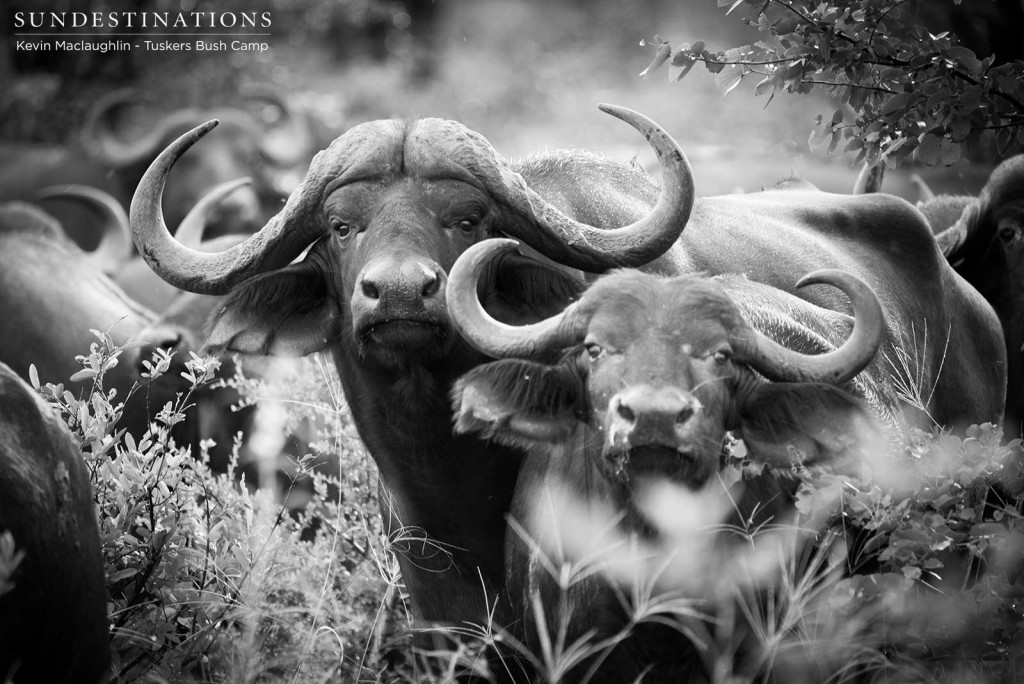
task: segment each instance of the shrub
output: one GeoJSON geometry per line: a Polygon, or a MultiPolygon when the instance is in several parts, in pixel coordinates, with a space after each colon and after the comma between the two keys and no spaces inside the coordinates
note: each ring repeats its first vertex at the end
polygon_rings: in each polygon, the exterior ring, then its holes
{"type": "MultiPolygon", "coordinates": [[[[652,622],[674,624],[698,644],[713,681],[759,681],[769,671],[780,681],[963,681],[1015,681],[1024,661],[1024,526],[1020,514],[1024,485],[1024,451],[1019,440],[1006,442],[992,425],[972,427],[964,437],[916,432],[896,459],[876,458],[842,477],[825,471],[775,472],[798,481],[796,520],[723,527],[716,518],[687,528],[693,503],[673,490],[658,491],[648,504],[666,532],[658,546],[614,538],[615,518],[584,517],[577,503],[569,501],[556,517],[587,527],[576,539],[609,539],[613,553],[550,557],[551,570],[571,584],[587,574],[601,572],[620,584],[632,610],[629,624],[610,640],[561,644],[555,634],[543,653],[528,654],[507,634],[488,624],[438,629],[460,640],[451,648],[416,654],[411,648],[412,629],[390,543],[381,533],[375,468],[356,438],[332,364],[317,356],[289,368],[281,383],[239,375],[216,381],[217,360],[193,356],[187,365],[188,391],[160,409],[144,435],[128,435],[116,428],[125,401],[141,400],[145,386],[122,398],[103,390],[103,373],[117,363],[120,351],[104,333],[80,361],[93,390],[80,398],[31,374],[32,384],[62,415],[79,441],[92,476],[108,583],[115,681],[297,682],[368,679],[380,681],[445,681],[470,670],[484,677],[497,665],[480,657],[485,646],[499,642],[535,667],[543,681],[556,681],[575,662],[604,654],[632,631],[652,622]],[[311,500],[299,511],[289,511],[281,493],[236,478],[240,437],[226,473],[212,472],[204,457],[176,444],[170,433],[205,389],[218,382],[238,388],[244,401],[286,408],[288,430],[314,422],[319,434],[294,461],[293,482],[311,481],[311,500]],[[317,463],[339,458],[336,476],[318,471],[317,463]],[[738,537],[722,554],[714,540],[738,537]],[[700,558],[700,570],[678,563],[700,558]],[[715,579],[694,586],[692,576],[715,579]]],[[[741,444],[730,444],[720,494],[763,474],[746,459],[741,444]]],[[[168,371],[169,356],[158,350],[147,366],[148,381],[168,371]]],[[[0,537],[0,574],[19,558],[0,537]]]]}

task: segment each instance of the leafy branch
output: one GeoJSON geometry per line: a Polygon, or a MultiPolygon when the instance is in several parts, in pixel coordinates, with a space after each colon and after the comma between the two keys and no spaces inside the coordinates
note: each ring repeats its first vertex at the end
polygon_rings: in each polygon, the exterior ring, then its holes
{"type": "Polygon", "coordinates": [[[891,169],[910,157],[927,165],[956,163],[966,150],[994,147],[1001,156],[1024,144],[1024,61],[996,65],[992,55],[980,60],[973,51],[959,44],[952,32],[930,33],[915,14],[918,4],[909,0],[854,0],[845,2],[808,0],[717,0],[728,15],[744,5],[751,14],[742,20],[760,30],[762,40],[722,51],[710,52],[703,41],[675,46],[658,36],[650,43],[656,54],[641,76],[645,78],[668,63],[670,82],[682,80],[697,62],[702,62],[725,95],[754,76],[754,95],[822,91],[840,103],[831,118],[818,116],[808,141],[812,149],[843,150],[872,166],[883,162],[891,169]]]}

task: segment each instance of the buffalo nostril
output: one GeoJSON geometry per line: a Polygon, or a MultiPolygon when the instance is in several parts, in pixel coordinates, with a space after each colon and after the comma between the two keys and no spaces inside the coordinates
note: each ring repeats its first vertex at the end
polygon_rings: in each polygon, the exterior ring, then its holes
{"type": "Polygon", "coordinates": [[[181,347],[183,343],[183,336],[179,333],[162,341],[158,344],[156,346],[167,351],[174,351],[181,347]]]}
{"type": "Polygon", "coordinates": [[[693,416],[694,412],[694,408],[689,405],[686,406],[676,414],[676,424],[682,424],[686,422],[693,416]]]}
{"type": "Polygon", "coordinates": [[[436,273],[432,273],[428,281],[422,289],[422,297],[431,297],[437,294],[440,290],[440,278],[438,278],[436,273]]]}
{"type": "Polygon", "coordinates": [[[364,278],[361,283],[361,290],[363,295],[371,299],[379,299],[380,295],[378,289],[374,283],[368,279],[364,278]]]}
{"type": "Polygon", "coordinates": [[[632,423],[636,421],[636,416],[633,410],[626,404],[620,402],[616,408],[618,415],[625,420],[632,423]]]}

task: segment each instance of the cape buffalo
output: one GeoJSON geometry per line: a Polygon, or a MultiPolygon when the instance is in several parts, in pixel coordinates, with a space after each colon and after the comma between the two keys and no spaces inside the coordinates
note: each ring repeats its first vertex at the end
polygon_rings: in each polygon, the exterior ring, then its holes
{"type": "Polygon", "coordinates": [[[1006,425],[1013,436],[1019,436],[1024,418],[1024,155],[1018,155],[1003,162],[994,170],[979,195],[926,195],[917,207],[928,219],[943,253],[959,274],[979,291],[996,311],[1002,325],[1008,361],[1006,408],[1006,425]]]}
{"type": "MultiPolygon", "coordinates": [[[[520,533],[507,537],[506,576],[509,595],[522,619],[517,634],[536,653],[544,653],[555,634],[560,644],[612,642],[630,625],[632,589],[620,590],[594,569],[566,586],[564,550],[569,543],[543,516],[559,517],[557,492],[567,488],[576,501],[568,505],[588,511],[602,504],[620,515],[620,528],[642,536],[656,535],[637,498],[660,477],[694,492],[704,490],[722,467],[727,430],[743,438],[751,460],[787,469],[831,461],[854,462],[867,450],[887,444],[879,425],[899,430],[899,396],[879,349],[893,355],[891,322],[904,312],[901,304],[881,303],[865,282],[836,269],[815,272],[797,282],[798,289],[820,282],[839,287],[852,302],[853,316],[812,305],[788,293],[735,275],[661,277],[634,271],[619,271],[601,278],[563,312],[538,323],[514,327],[494,320],[478,301],[477,284],[493,259],[515,249],[515,241],[493,240],[473,246],[456,261],[447,286],[452,322],[466,340],[496,361],[476,367],[457,382],[453,394],[456,432],[481,436],[528,449],[510,515],[520,533]]],[[[590,681],[700,680],[701,663],[686,631],[666,617],[634,629],[632,637],[601,655],[599,674],[590,681]]],[[[792,492],[765,477],[760,490],[748,490],[736,505],[744,520],[756,510],[778,523],[792,492]]],[[[592,663],[588,660],[572,676],[581,678],[592,663]]],[[[595,555],[587,555],[593,568],[602,568],[595,555]]]]}
{"type": "MultiPolygon", "coordinates": [[[[177,225],[196,201],[214,185],[246,176],[254,178],[252,187],[243,188],[220,203],[207,219],[213,225],[209,237],[227,233],[248,232],[262,224],[264,216],[277,211],[293,185],[291,178],[302,173],[315,150],[304,119],[292,113],[285,97],[276,97],[284,122],[272,132],[247,110],[227,107],[212,110],[193,108],[176,109],[157,117],[138,138],[121,137],[115,122],[126,108],[142,99],[136,91],[118,90],[99,98],[87,114],[76,139],[63,146],[13,143],[0,144],[0,201],[30,201],[41,187],[66,184],[82,184],[96,187],[114,196],[126,209],[138,183],[149,164],[164,147],[182,133],[211,118],[220,117],[225,133],[188,160],[168,185],[165,204],[171,225],[177,225]]],[[[54,214],[76,242],[89,250],[97,241],[94,229],[74,213],[58,206],[54,214]]],[[[258,92],[261,100],[274,99],[265,87],[258,92]]]]}
{"type": "Polygon", "coordinates": [[[5,556],[0,576],[0,676],[6,682],[44,682],[56,684],[98,684],[107,680],[110,658],[106,605],[107,599],[99,535],[87,471],[80,452],[65,425],[30,386],[18,377],[6,364],[0,362],[0,555],[5,556]]]}
{"type": "MultiPolygon", "coordinates": [[[[451,330],[445,302],[446,271],[469,245],[496,235],[517,235],[546,257],[586,272],[649,262],[675,242],[693,207],[693,185],[688,163],[672,139],[654,123],[631,111],[608,106],[604,110],[630,123],[648,138],[664,166],[664,190],[648,204],[636,199],[650,181],[635,167],[583,152],[533,156],[515,165],[502,159],[483,137],[455,122],[437,119],[372,121],[350,129],[314,159],[307,176],[279,214],[246,242],[223,253],[207,254],[181,247],[167,232],[160,209],[163,183],[176,160],[216,124],[201,126],[168,147],[148,170],[132,202],[131,223],[141,255],[169,282],[186,290],[228,295],[209,336],[211,349],[284,356],[329,351],[334,358],[356,426],[380,470],[382,510],[417,616],[428,621],[453,624],[505,622],[507,610],[502,594],[505,519],[521,459],[516,450],[453,434],[447,394],[455,378],[484,360],[451,330]],[[302,261],[291,262],[308,248],[302,261]]],[[[529,259],[512,258],[494,268],[487,295],[494,314],[509,321],[530,321],[563,307],[580,289],[580,278],[529,259]]]]}
{"type": "MultiPolygon", "coordinates": [[[[155,313],[138,305],[104,274],[98,264],[69,239],[55,219],[31,205],[13,202],[0,205],[0,311],[5,322],[5,333],[0,339],[0,359],[23,377],[28,377],[30,363],[35,365],[41,381],[62,383],[75,392],[85,385],[67,380],[83,368],[74,357],[88,353],[91,344],[98,342],[91,329],[109,333],[115,345],[130,343],[120,354],[115,365],[104,371],[104,389],[116,391],[116,399],[121,402],[136,384],[141,395],[126,403],[121,425],[138,437],[148,424],[151,416],[186,387],[177,375],[193,342],[188,332],[179,326],[159,324],[155,313]],[[141,375],[155,348],[176,352],[170,372],[152,382],[141,375]]],[[[94,254],[102,255],[119,251],[101,246],[94,254]]],[[[103,205],[115,213],[116,203],[103,205]]],[[[122,229],[115,226],[108,232],[115,235],[122,229]]],[[[117,223],[116,215],[104,223],[117,223]]]]}

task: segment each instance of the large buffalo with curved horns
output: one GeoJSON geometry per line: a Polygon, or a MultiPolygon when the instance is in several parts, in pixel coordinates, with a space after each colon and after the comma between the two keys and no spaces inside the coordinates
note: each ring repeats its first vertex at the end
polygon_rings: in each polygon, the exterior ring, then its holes
{"type": "MultiPolygon", "coordinates": [[[[549,259],[586,272],[647,263],[671,246],[688,220],[693,201],[693,184],[688,163],[672,139],[654,123],[630,110],[605,105],[603,109],[645,134],[662,162],[665,189],[642,211],[635,196],[650,184],[646,176],[631,165],[584,153],[540,154],[513,165],[502,158],[483,137],[458,123],[439,119],[374,121],[352,128],[314,158],[307,176],[277,215],[245,242],[224,252],[208,254],[182,247],[167,233],[160,207],[164,182],[178,158],[216,125],[213,121],[178,139],[157,158],[140,184],[132,204],[131,222],[139,252],[157,272],[178,288],[227,296],[210,332],[211,348],[258,354],[302,355],[325,349],[333,355],[357,427],[380,471],[383,490],[381,499],[387,530],[396,540],[402,570],[417,615],[433,622],[486,622],[494,605],[498,624],[505,624],[507,604],[494,598],[502,593],[505,520],[521,458],[514,449],[452,434],[448,392],[455,378],[487,358],[467,346],[450,326],[445,297],[446,275],[457,257],[475,242],[503,234],[518,237],[549,259]]],[[[579,277],[531,258],[511,258],[493,266],[485,293],[492,314],[511,323],[536,320],[564,307],[582,287],[579,277]]]]}
{"type": "MultiPolygon", "coordinates": [[[[493,240],[473,246],[457,260],[448,283],[448,304],[455,327],[475,348],[499,360],[476,367],[457,382],[453,394],[456,431],[528,448],[511,513],[520,533],[508,535],[506,565],[509,595],[523,619],[516,629],[534,653],[542,653],[544,635],[558,634],[567,645],[586,637],[590,643],[610,643],[630,624],[631,607],[600,573],[591,572],[569,587],[550,567],[566,568],[554,554],[570,545],[544,517],[565,487],[584,511],[604,506],[621,516],[620,529],[647,539],[658,532],[643,512],[643,492],[654,481],[662,478],[693,492],[703,491],[721,468],[727,430],[744,438],[750,459],[789,469],[798,457],[803,465],[856,458],[863,450],[886,443],[872,423],[892,424],[898,401],[887,367],[878,357],[889,315],[866,283],[840,270],[816,271],[798,281],[798,289],[818,282],[838,287],[852,303],[853,317],[812,305],[789,293],[733,275],[711,277],[686,274],[666,278],[625,269],[601,278],[573,304],[547,320],[517,327],[494,320],[478,300],[477,287],[493,259],[516,250],[514,240],[493,240]]],[[[696,651],[682,629],[662,626],[667,618],[642,626],[601,661],[598,681],[697,680],[696,651]]],[[[787,489],[765,476],[760,490],[747,489],[738,510],[784,509],[787,489]]]]}

